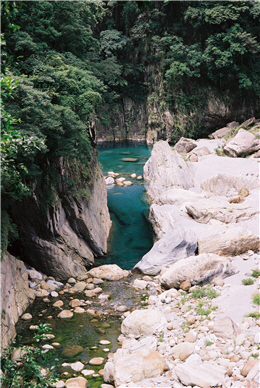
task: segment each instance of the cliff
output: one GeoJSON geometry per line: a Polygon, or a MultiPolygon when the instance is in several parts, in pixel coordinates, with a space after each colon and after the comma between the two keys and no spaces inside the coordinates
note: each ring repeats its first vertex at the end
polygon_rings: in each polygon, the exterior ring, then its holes
{"type": "Polygon", "coordinates": [[[8,346],[10,339],[15,337],[15,324],[31,302],[35,299],[35,294],[33,290],[29,288],[28,277],[28,273],[23,262],[18,260],[8,253],[4,255],[1,265],[1,347],[4,348],[8,346]]]}
{"type": "Polygon", "coordinates": [[[110,218],[107,206],[107,196],[105,182],[101,171],[96,162],[93,182],[89,188],[89,199],[78,196],[76,197],[62,193],[58,199],[56,204],[43,211],[36,197],[30,197],[26,198],[21,202],[17,202],[13,207],[12,212],[12,216],[19,228],[19,246],[17,250],[20,257],[30,265],[48,275],[54,276],[57,280],[65,280],[72,276],[75,277],[85,272],[87,268],[93,266],[95,257],[104,255],[107,250],[107,240],[111,224],[110,218]]]}

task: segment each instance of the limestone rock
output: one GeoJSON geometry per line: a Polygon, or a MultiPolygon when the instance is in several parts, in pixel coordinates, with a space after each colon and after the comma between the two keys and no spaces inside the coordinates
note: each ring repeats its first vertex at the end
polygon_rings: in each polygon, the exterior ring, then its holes
{"type": "MultiPolygon", "coordinates": [[[[189,201],[195,201],[198,199],[203,197],[202,195],[197,193],[179,188],[172,188],[167,190],[158,197],[154,198],[154,203],[160,205],[167,205],[165,204],[171,205],[178,204],[182,204],[189,201]]],[[[151,209],[153,206],[152,204],[151,206],[150,211],[151,213],[151,209]]]]}
{"type": "Polygon", "coordinates": [[[254,235],[252,232],[241,227],[237,227],[232,225],[215,225],[209,233],[205,235],[201,234],[198,240],[198,249],[199,253],[214,253],[219,255],[232,256],[241,254],[247,252],[249,249],[253,251],[258,251],[260,242],[258,236],[254,235]]]}
{"type": "Polygon", "coordinates": [[[111,177],[107,177],[105,180],[107,186],[108,185],[109,187],[109,185],[113,185],[115,182],[114,178],[110,176],[111,177]]]}
{"type": "Polygon", "coordinates": [[[169,208],[169,206],[160,206],[156,204],[152,204],[150,207],[148,219],[158,240],[168,233],[172,233],[173,228],[175,223],[174,218],[174,211],[169,208]]]}
{"type": "Polygon", "coordinates": [[[260,149],[260,140],[256,138],[253,134],[248,131],[241,128],[233,139],[224,146],[224,152],[228,155],[234,157],[245,156],[250,154],[260,149]]]}
{"type": "Polygon", "coordinates": [[[226,339],[230,339],[239,334],[240,334],[240,330],[236,324],[231,318],[227,317],[222,317],[224,318],[215,319],[213,327],[213,331],[216,336],[219,337],[226,339]]]}
{"type": "Polygon", "coordinates": [[[84,377],[79,376],[79,377],[72,378],[67,380],[65,384],[66,388],[87,388],[88,382],[84,377]]]}
{"type": "Polygon", "coordinates": [[[138,279],[135,279],[133,283],[133,288],[140,289],[144,289],[146,288],[148,283],[146,281],[138,279]]]}
{"type": "Polygon", "coordinates": [[[210,149],[209,151],[208,147],[205,146],[205,147],[196,148],[196,149],[192,151],[192,154],[198,156],[205,156],[211,154],[210,149]]]}
{"type": "Polygon", "coordinates": [[[26,313],[22,315],[21,318],[21,319],[25,320],[29,320],[32,319],[32,315],[30,313],[26,313]]]}
{"type": "Polygon", "coordinates": [[[16,259],[8,253],[3,255],[3,259],[1,263],[1,307],[2,311],[1,328],[1,347],[5,349],[8,345],[10,340],[16,336],[15,325],[19,318],[34,299],[35,295],[34,291],[29,287],[28,280],[28,272],[23,262],[16,259]]]}
{"type": "Polygon", "coordinates": [[[136,310],[126,317],[122,323],[121,328],[122,333],[127,336],[132,335],[136,338],[145,335],[151,335],[166,326],[167,321],[163,314],[159,310],[155,309],[149,309],[145,310],[136,310]]]}
{"type": "Polygon", "coordinates": [[[259,363],[259,359],[258,361],[249,372],[246,379],[251,380],[259,384],[260,382],[260,376],[259,363]]]}
{"type": "Polygon", "coordinates": [[[98,267],[93,268],[89,271],[89,275],[97,278],[114,281],[112,280],[118,280],[128,276],[129,275],[129,271],[125,270],[123,270],[118,266],[115,264],[107,264],[109,265],[105,265],[98,267]]]}
{"type": "Polygon", "coordinates": [[[212,361],[208,362],[207,361],[202,363],[194,362],[187,362],[188,360],[183,364],[177,365],[175,369],[174,368],[175,372],[182,384],[186,386],[197,386],[203,388],[208,388],[211,386],[222,386],[225,380],[225,368],[219,365],[212,361]]]}
{"type": "Polygon", "coordinates": [[[254,209],[247,205],[241,204],[230,204],[229,202],[213,200],[209,199],[205,199],[194,202],[189,202],[184,205],[188,214],[198,222],[203,223],[208,223],[212,219],[218,220],[224,223],[235,223],[239,221],[243,221],[250,218],[254,215],[258,213],[258,209],[254,209]]]}
{"type": "Polygon", "coordinates": [[[232,128],[227,126],[228,127],[224,127],[217,130],[209,135],[209,138],[217,139],[218,138],[222,138],[226,135],[227,135],[232,132],[232,128]]]}
{"type": "Polygon", "coordinates": [[[149,182],[148,195],[153,199],[159,196],[172,187],[176,187],[188,189],[194,185],[194,167],[188,161],[187,163],[180,157],[176,151],[172,151],[168,143],[164,141],[160,141],[154,145],[151,156],[144,166],[144,179],[149,182]]]}
{"type": "Polygon", "coordinates": [[[100,169],[93,158],[93,163],[92,170],[96,172],[93,178],[93,184],[90,189],[89,200],[79,197],[67,196],[66,193],[62,193],[62,200],[57,200],[55,204],[46,213],[42,212],[37,198],[26,196],[21,202],[17,201],[12,208],[12,217],[19,226],[20,233],[19,238],[28,263],[45,274],[53,276],[58,280],[67,280],[70,276],[75,277],[86,272],[86,267],[91,267],[94,262],[94,256],[103,256],[107,250],[107,240],[109,233],[111,222],[107,205],[107,193],[104,178],[100,169]]]}
{"type": "Polygon", "coordinates": [[[229,191],[234,189],[238,194],[242,189],[246,188],[249,190],[257,188],[259,186],[258,177],[238,176],[232,175],[230,174],[220,173],[202,182],[201,185],[202,190],[213,195],[227,195],[229,191]]]}
{"type": "Polygon", "coordinates": [[[246,362],[241,371],[242,376],[246,377],[248,374],[257,363],[259,367],[259,360],[257,360],[253,359],[255,360],[250,360],[247,362],[246,362]]]}
{"type": "Polygon", "coordinates": [[[157,347],[157,339],[155,336],[151,336],[147,335],[149,336],[144,336],[137,340],[133,338],[124,340],[122,345],[122,349],[126,349],[127,351],[131,353],[137,351],[145,349],[148,350],[153,350],[155,351],[157,347]]]}
{"type": "Polygon", "coordinates": [[[214,254],[209,253],[205,253],[197,256],[192,256],[185,259],[182,259],[173,264],[163,272],[160,276],[160,280],[163,286],[170,288],[174,287],[178,288],[183,281],[188,280],[193,285],[202,283],[210,281],[216,277],[222,276],[226,277],[236,273],[236,269],[233,267],[231,262],[229,258],[219,256],[214,254]]]}
{"type": "Polygon", "coordinates": [[[182,137],[181,137],[177,143],[176,143],[174,147],[177,152],[183,154],[188,153],[194,149],[196,146],[197,148],[196,142],[195,144],[194,140],[182,137]]]}
{"type": "Polygon", "coordinates": [[[198,162],[198,156],[194,154],[193,154],[189,157],[189,161],[192,162],[198,162]]]}
{"type": "Polygon", "coordinates": [[[139,351],[128,354],[122,354],[122,350],[120,348],[114,356],[114,365],[112,362],[108,362],[105,366],[104,371],[104,380],[107,382],[114,382],[116,387],[125,384],[139,382],[145,378],[156,377],[161,375],[164,371],[168,369],[167,363],[162,355],[158,352],[144,349],[139,351]]]}
{"type": "Polygon", "coordinates": [[[79,299],[74,299],[70,301],[69,306],[71,306],[73,308],[77,307],[81,305],[81,303],[79,299]]]}
{"type": "Polygon", "coordinates": [[[173,347],[173,357],[176,359],[180,359],[181,361],[185,361],[194,351],[194,344],[189,342],[181,342],[173,347]]]}
{"type": "Polygon", "coordinates": [[[135,265],[133,270],[141,272],[148,275],[157,275],[164,266],[170,265],[195,253],[197,246],[197,238],[194,232],[188,229],[177,227],[172,230],[172,232],[167,234],[154,244],[151,250],[135,265]]]}
{"type": "Polygon", "coordinates": [[[74,311],[76,313],[85,313],[85,312],[84,308],[80,307],[76,307],[74,311]]]}

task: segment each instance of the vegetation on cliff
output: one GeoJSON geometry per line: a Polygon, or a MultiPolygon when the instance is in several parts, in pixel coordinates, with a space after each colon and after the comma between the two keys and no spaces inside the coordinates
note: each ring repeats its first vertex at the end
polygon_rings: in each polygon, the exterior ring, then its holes
{"type": "Polygon", "coordinates": [[[258,1],[191,2],[187,1],[87,1],[32,1],[22,2],[2,1],[2,104],[2,180],[3,234],[7,245],[7,235],[12,231],[15,238],[15,228],[8,217],[10,205],[26,195],[36,195],[44,208],[53,202],[62,187],[73,193],[83,189],[82,182],[91,179],[91,161],[95,144],[94,126],[98,116],[102,125],[109,131],[113,125],[114,114],[119,102],[126,97],[138,102],[146,102],[149,113],[149,125],[153,129],[164,125],[160,112],[170,111],[175,119],[170,138],[174,141],[181,135],[198,136],[207,134],[199,115],[208,102],[209,96],[217,96],[228,105],[246,106],[251,113],[259,112],[260,82],[260,29],[259,25],[260,5],[258,1]],[[179,122],[179,116],[185,116],[186,124],[184,129],[179,122]],[[66,166],[70,166],[70,173],[67,172],[66,166]]]}

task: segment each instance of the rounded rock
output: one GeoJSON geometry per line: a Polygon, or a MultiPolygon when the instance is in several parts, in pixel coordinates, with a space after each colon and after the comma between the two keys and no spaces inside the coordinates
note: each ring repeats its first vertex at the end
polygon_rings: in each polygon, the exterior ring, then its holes
{"type": "Polygon", "coordinates": [[[65,319],[70,318],[74,315],[73,314],[70,310],[64,310],[62,311],[58,314],[58,318],[65,319]]]}
{"type": "Polygon", "coordinates": [[[104,362],[104,358],[102,357],[96,357],[92,358],[89,362],[90,365],[102,365],[104,362]]]}
{"type": "Polygon", "coordinates": [[[79,376],[79,377],[72,378],[68,380],[67,380],[65,384],[66,388],[86,388],[88,384],[88,380],[83,377],[79,376]]]}
{"type": "Polygon", "coordinates": [[[25,320],[29,320],[32,319],[32,315],[30,313],[26,313],[22,315],[21,318],[21,319],[25,320]]]}

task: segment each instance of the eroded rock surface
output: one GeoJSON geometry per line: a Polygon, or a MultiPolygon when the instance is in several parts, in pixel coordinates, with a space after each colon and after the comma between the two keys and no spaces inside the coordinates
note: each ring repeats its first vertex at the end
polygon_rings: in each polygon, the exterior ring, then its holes
{"type": "Polygon", "coordinates": [[[260,148],[260,140],[256,138],[253,134],[248,131],[241,128],[233,139],[224,146],[224,152],[228,155],[234,157],[244,156],[252,154],[254,152],[258,151],[260,148]]]}

